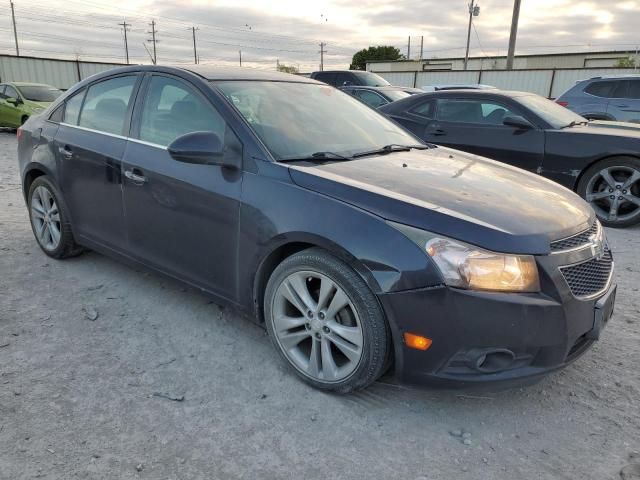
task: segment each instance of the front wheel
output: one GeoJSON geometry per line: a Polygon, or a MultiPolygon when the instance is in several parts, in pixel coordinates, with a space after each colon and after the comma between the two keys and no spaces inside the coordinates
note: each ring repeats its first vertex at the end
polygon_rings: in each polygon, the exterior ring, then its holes
{"type": "Polygon", "coordinates": [[[290,367],[304,380],[316,388],[344,393],[367,387],[384,373],[390,342],[385,316],[375,296],[360,276],[348,265],[321,249],[313,248],[296,254],[283,261],[274,271],[267,285],[264,303],[266,327],[275,346],[290,367]]]}
{"type": "Polygon", "coordinates": [[[606,226],[617,228],[627,227],[640,223],[640,160],[632,157],[621,157],[612,158],[598,162],[585,171],[579,183],[577,191],[580,196],[590,203],[602,224],[606,226]]]}

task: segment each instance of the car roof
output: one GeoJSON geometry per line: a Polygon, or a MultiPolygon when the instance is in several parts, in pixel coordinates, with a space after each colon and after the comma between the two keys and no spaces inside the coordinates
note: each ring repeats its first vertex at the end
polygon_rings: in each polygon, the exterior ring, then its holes
{"type": "Polygon", "coordinates": [[[640,78],[640,74],[622,74],[620,75],[609,75],[597,76],[582,80],[582,81],[597,80],[607,80],[640,78]]]}
{"type": "Polygon", "coordinates": [[[457,89],[455,90],[441,90],[433,92],[425,92],[423,96],[454,97],[463,94],[466,96],[477,96],[481,97],[494,96],[498,96],[514,98],[518,97],[535,95],[530,92],[513,91],[496,89],[457,89]]]}
{"type": "Polygon", "coordinates": [[[37,86],[54,88],[56,87],[51,86],[51,85],[38,83],[24,82],[16,82],[10,81],[8,82],[0,82],[0,83],[5,84],[9,84],[17,87],[28,86],[37,86]]]}
{"type": "Polygon", "coordinates": [[[268,71],[264,70],[247,67],[220,67],[208,65],[175,66],[167,65],[164,67],[174,68],[178,68],[192,72],[209,80],[253,80],[289,82],[320,84],[325,85],[322,83],[304,76],[279,72],[268,71]]]}

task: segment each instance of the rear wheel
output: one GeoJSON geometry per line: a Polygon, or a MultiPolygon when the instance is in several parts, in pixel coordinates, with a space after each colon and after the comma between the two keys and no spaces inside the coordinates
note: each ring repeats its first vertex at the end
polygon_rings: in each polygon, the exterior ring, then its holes
{"type": "Polygon", "coordinates": [[[67,214],[60,200],[61,196],[56,188],[47,176],[40,176],[34,180],[29,189],[28,205],[32,229],[39,246],[49,257],[60,259],[75,256],[81,253],[83,249],[75,243],[67,214]]]}
{"type": "Polygon", "coordinates": [[[578,194],[591,204],[601,222],[606,226],[620,228],[640,223],[640,160],[632,157],[624,157],[620,156],[608,159],[597,163],[588,169],[583,175],[578,186],[578,194]]]}
{"type": "Polygon", "coordinates": [[[316,388],[344,393],[367,387],[384,373],[389,345],[389,335],[385,317],[377,299],[359,275],[349,266],[321,249],[314,248],[296,254],[288,258],[275,269],[268,283],[265,295],[265,315],[266,327],[275,346],[285,360],[300,377],[316,388]]]}
{"type": "Polygon", "coordinates": [[[26,115],[21,118],[21,125],[24,125],[29,118],[29,116],[26,116],[26,115]]]}

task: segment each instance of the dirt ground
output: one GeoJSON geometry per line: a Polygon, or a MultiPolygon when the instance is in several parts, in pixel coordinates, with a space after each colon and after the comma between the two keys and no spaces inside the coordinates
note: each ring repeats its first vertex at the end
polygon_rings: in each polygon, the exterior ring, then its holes
{"type": "Polygon", "coordinates": [[[616,314],[597,346],[568,368],[527,389],[478,394],[408,389],[385,378],[364,392],[349,396],[335,396],[312,390],[287,371],[262,329],[234,312],[219,307],[197,292],[162,276],[139,272],[93,252],[68,261],[52,261],[41,252],[32,236],[20,188],[14,132],[0,131],[0,479],[46,478],[53,479],[317,479],[622,479],[640,478],[640,228],[607,231],[616,257],[619,289],[616,314]],[[457,434],[468,432],[469,446],[457,434]]]}

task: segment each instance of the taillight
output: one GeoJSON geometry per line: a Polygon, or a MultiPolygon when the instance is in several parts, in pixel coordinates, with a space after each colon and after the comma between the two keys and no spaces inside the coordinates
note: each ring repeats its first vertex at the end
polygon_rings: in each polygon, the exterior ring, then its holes
{"type": "Polygon", "coordinates": [[[17,134],[17,140],[19,141],[21,139],[23,132],[22,128],[18,128],[17,131],[16,136],[17,134]]]}
{"type": "Polygon", "coordinates": [[[565,101],[556,101],[556,103],[564,107],[568,107],[569,103],[565,101]]]}

